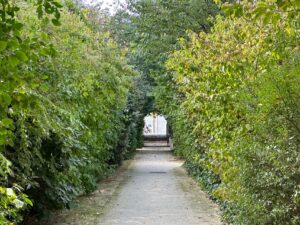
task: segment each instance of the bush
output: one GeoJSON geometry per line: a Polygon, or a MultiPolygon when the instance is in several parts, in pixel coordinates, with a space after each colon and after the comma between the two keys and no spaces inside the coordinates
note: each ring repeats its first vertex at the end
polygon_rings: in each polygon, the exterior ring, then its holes
{"type": "Polygon", "coordinates": [[[214,27],[210,33],[191,34],[189,41],[181,40],[181,50],[175,52],[166,65],[172,73],[177,88],[175,93],[179,98],[181,104],[178,108],[183,110],[180,124],[172,127],[174,133],[175,142],[179,142],[180,149],[179,153],[188,160],[187,167],[211,192],[214,198],[223,203],[224,209],[224,218],[232,224],[256,225],[269,224],[288,225],[300,223],[299,186],[300,182],[299,137],[300,118],[299,107],[299,89],[300,85],[299,60],[299,5],[296,1],[284,2],[258,1],[254,3],[249,0],[231,5],[226,4],[222,7],[228,15],[217,17],[214,27]],[[190,124],[186,131],[184,124],[190,124]],[[220,186],[218,181],[220,177],[220,186]]]}
{"type": "Polygon", "coordinates": [[[43,1],[45,5],[39,5],[35,14],[36,6],[27,2],[5,3],[7,7],[0,12],[7,17],[1,17],[0,58],[0,108],[1,188],[0,203],[1,201],[0,224],[9,224],[21,221],[26,207],[34,204],[35,210],[40,211],[50,207],[66,207],[74,197],[81,193],[93,191],[96,186],[96,182],[104,176],[112,163],[116,163],[115,159],[124,154],[124,148],[116,151],[122,132],[126,127],[124,120],[128,93],[132,85],[132,79],[135,74],[126,63],[125,54],[112,40],[107,33],[99,31],[88,19],[88,11],[80,10],[70,2],[66,2],[62,5],[54,1],[43,1]]]}

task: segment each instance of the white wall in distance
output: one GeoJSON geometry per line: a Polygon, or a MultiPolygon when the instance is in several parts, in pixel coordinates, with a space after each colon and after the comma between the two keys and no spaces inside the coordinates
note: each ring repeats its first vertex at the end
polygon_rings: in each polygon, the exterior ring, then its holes
{"type": "Polygon", "coordinates": [[[145,124],[144,131],[144,135],[166,135],[167,133],[167,122],[164,116],[156,115],[149,115],[144,118],[145,124]]]}

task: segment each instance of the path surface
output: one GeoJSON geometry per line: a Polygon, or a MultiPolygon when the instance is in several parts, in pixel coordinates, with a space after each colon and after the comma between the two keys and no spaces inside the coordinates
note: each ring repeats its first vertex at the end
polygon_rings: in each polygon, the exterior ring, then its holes
{"type": "Polygon", "coordinates": [[[68,225],[151,225],[221,225],[218,207],[207,198],[206,194],[202,192],[194,180],[188,176],[182,166],[182,162],[178,160],[173,156],[168,147],[153,146],[150,142],[147,147],[139,150],[128,169],[121,172],[122,179],[116,178],[109,182],[97,192],[87,198],[82,200],[77,208],[67,211],[56,217],[57,221],[51,221],[51,224],[68,225]],[[102,204],[98,202],[102,200],[102,204]]]}

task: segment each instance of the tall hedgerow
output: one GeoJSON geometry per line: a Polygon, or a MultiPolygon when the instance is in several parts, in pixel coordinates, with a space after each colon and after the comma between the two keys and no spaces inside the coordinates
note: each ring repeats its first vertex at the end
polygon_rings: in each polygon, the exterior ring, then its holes
{"type": "Polygon", "coordinates": [[[259,225],[266,224],[295,225],[300,223],[300,214],[299,189],[300,185],[299,130],[300,126],[299,101],[300,82],[299,51],[299,1],[242,1],[232,5],[226,4],[222,7],[227,14],[217,17],[214,27],[209,34],[205,33],[190,34],[190,41],[181,40],[182,49],[175,52],[166,65],[172,73],[177,87],[176,95],[180,97],[181,106],[184,116],[179,117],[183,120],[173,128],[179,131],[188,124],[192,139],[192,144],[179,137],[173,136],[183,147],[177,149],[178,153],[186,158],[190,169],[212,192],[213,197],[223,203],[225,213],[224,218],[232,224],[259,225]]]}
{"type": "Polygon", "coordinates": [[[89,22],[87,10],[80,10],[70,1],[60,3],[49,1],[30,2],[18,1],[13,3],[6,1],[2,1],[1,11],[0,60],[0,137],[1,157],[0,224],[9,224],[21,221],[23,213],[27,206],[33,204],[36,210],[41,210],[48,207],[58,207],[67,206],[73,198],[79,194],[92,191],[96,186],[96,182],[107,173],[110,164],[117,163],[127,146],[119,147],[119,139],[126,127],[124,111],[126,107],[128,92],[132,84],[133,72],[127,64],[125,58],[125,53],[111,39],[108,34],[98,31],[96,25],[89,22]]]}

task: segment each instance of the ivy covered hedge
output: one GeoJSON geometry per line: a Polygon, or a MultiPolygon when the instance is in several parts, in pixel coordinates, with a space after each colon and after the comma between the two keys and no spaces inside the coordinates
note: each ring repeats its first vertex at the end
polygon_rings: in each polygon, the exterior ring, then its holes
{"type": "Polygon", "coordinates": [[[232,224],[241,225],[293,225],[300,224],[300,158],[299,154],[300,134],[300,87],[299,14],[300,6],[299,1],[245,1],[230,5],[225,3],[222,8],[226,15],[218,16],[210,33],[191,33],[188,40],[181,39],[181,49],[175,52],[166,64],[172,75],[176,88],[174,95],[178,104],[161,105],[169,115],[175,141],[176,152],[187,160],[186,166],[223,206],[225,219],[232,224]]]}
{"type": "Polygon", "coordinates": [[[119,46],[113,42],[108,33],[100,32],[96,24],[91,23],[88,10],[80,10],[70,1],[59,3],[53,0],[37,1],[18,1],[14,2],[3,0],[0,7],[0,161],[0,224],[14,224],[21,221],[26,209],[32,205],[39,211],[49,207],[60,207],[67,206],[73,198],[79,194],[94,190],[97,181],[106,174],[111,165],[120,163],[123,158],[140,143],[139,123],[141,119],[130,110],[138,102],[134,98],[131,104],[127,105],[129,89],[133,92],[137,89],[132,81],[135,74],[127,64],[125,58],[125,52],[121,51],[119,46]]]}

